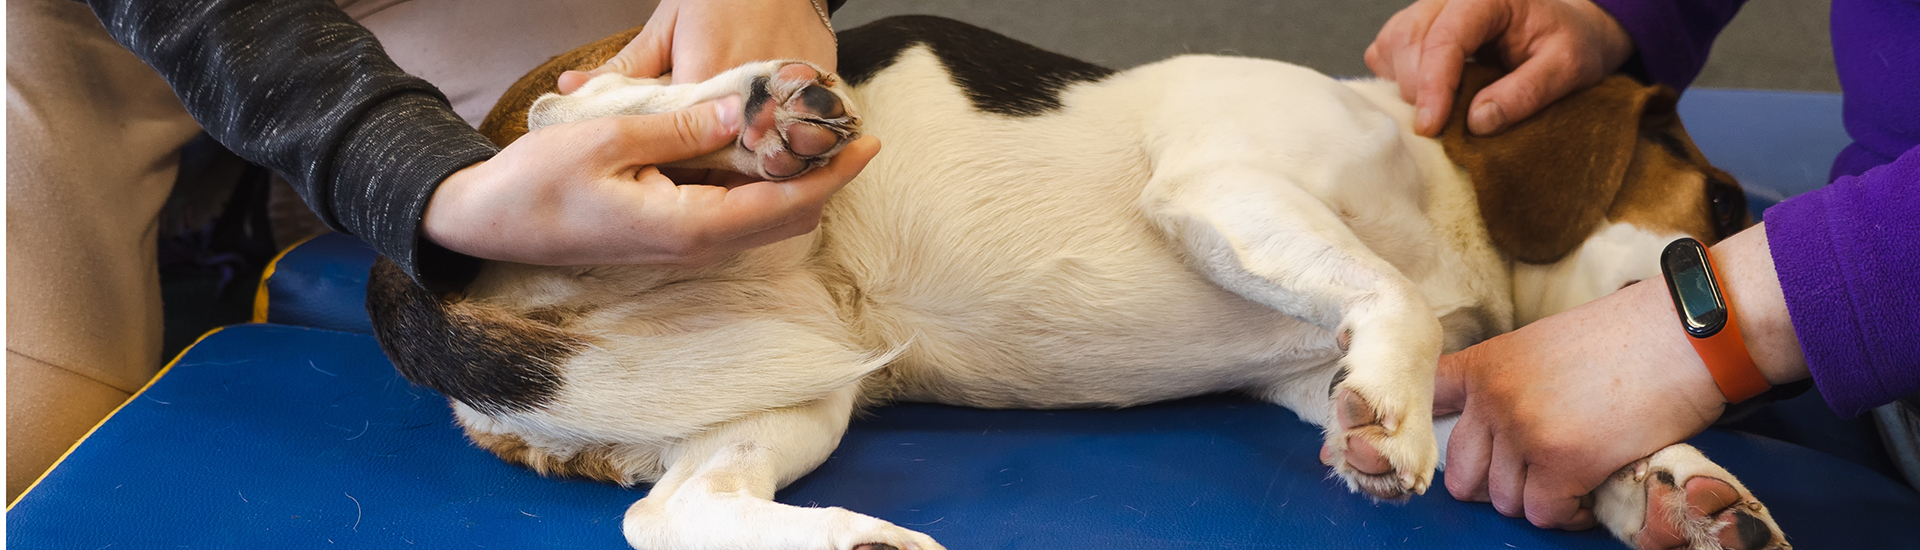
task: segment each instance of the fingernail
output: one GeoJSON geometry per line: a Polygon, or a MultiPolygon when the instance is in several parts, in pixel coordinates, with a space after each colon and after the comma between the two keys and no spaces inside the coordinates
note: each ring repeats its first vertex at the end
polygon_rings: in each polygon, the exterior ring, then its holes
{"type": "Polygon", "coordinates": [[[1416,126],[1419,128],[1428,128],[1434,126],[1433,119],[1437,116],[1435,107],[1430,106],[1425,106],[1418,108],[1416,115],[1416,126]]]}
{"type": "Polygon", "coordinates": [[[1488,101],[1474,107],[1469,115],[1469,125],[1473,133],[1480,135],[1490,134],[1500,130],[1507,120],[1503,109],[1497,102],[1488,101]]]}
{"type": "Polygon", "coordinates": [[[713,102],[712,103],[718,121],[721,127],[729,134],[738,132],[742,117],[742,102],[738,95],[730,95],[713,102]]]}

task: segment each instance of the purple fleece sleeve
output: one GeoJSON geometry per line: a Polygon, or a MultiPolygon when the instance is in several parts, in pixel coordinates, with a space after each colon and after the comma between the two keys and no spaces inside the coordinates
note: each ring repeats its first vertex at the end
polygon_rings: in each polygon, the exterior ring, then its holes
{"type": "Polygon", "coordinates": [[[1698,74],[1706,62],[1713,41],[1744,4],[1746,0],[1592,0],[1616,19],[1630,35],[1651,81],[1684,90],[1698,74]]]}
{"type": "Polygon", "coordinates": [[[1766,212],[1765,228],[1790,315],[1817,388],[1835,412],[1847,418],[1920,390],[1920,147],[1914,147],[1894,161],[1856,176],[1845,176],[1820,189],[1783,202],[1766,212]]]}
{"type": "Polygon", "coordinates": [[[1843,119],[1854,141],[1837,157],[1829,186],[1787,201],[1766,212],[1766,228],[1790,314],[1817,387],[1835,411],[1846,418],[1920,390],[1920,33],[1920,3],[1909,0],[1834,0],[1830,22],[1836,65],[1844,93],[1843,119]]]}

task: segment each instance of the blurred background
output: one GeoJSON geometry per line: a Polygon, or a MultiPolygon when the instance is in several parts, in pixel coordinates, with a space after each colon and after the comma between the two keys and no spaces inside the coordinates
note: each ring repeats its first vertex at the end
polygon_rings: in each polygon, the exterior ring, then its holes
{"type": "MultiPolygon", "coordinates": [[[[1340,76],[1370,75],[1361,56],[1382,25],[1409,0],[849,0],[834,16],[836,28],[847,29],[887,16],[906,14],[940,15],[981,26],[1031,44],[1119,70],[1183,53],[1220,53],[1279,59],[1340,76]]],[[[1710,61],[1694,86],[1838,92],[1827,33],[1829,3],[1788,0],[1751,0],[1717,42],[1710,61]]]]}

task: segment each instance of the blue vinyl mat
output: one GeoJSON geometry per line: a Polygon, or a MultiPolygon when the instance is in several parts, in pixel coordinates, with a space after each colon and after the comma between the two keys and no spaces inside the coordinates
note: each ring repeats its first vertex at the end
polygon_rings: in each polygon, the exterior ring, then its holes
{"type": "MultiPolygon", "coordinates": [[[[624,509],[646,491],[590,482],[543,479],[467,444],[442,397],[400,379],[368,335],[277,325],[243,325],[212,333],[102,426],[8,512],[8,543],[17,548],[624,548],[619,526],[624,509]]],[[[1210,397],[1121,410],[991,411],[924,405],[885,406],[859,418],[829,462],[779,494],[780,501],[801,505],[842,506],[928,533],[952,548],[1395,548],[1422,547],[1532,548],[1618,548],[1603,532],[1547,532],[1499,515],[1488,505],[1454,501],[1440,489],[1405,504],[1376,504],[1345,491],[1317,461],[1319,432],[1282,408],[1235,397],[1210,397]]],[[[1693,442],[1740,476],[1773,510],[1796,544],[1804,548],[1884,547],[1889,541],[1920,541],[1920,496],[1883,475],[1821,453],[1764,438],[1714,431],[1693,442]]]]}

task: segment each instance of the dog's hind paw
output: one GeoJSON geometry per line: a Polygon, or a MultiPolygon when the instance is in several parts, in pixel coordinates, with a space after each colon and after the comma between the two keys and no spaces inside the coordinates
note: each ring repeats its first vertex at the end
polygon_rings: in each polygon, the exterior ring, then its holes
{"type": "Polygon", "coordinates": [[[1615,473],[1593,493],[1596,517],[1621,540],[1643,550],[1687,549],[1692,550],[1786,550],[1792,548],[1768,511],[1736,478],[1689,445],[1672,445],[1615,473]]]}

